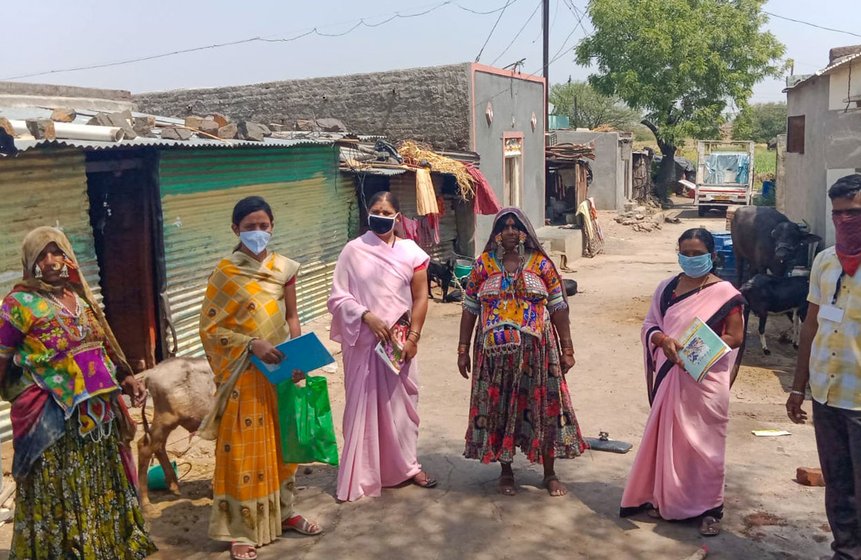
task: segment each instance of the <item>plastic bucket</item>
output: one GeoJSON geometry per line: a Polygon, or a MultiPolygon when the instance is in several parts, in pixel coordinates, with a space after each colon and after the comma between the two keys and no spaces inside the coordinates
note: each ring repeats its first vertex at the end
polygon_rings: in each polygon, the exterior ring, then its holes
{"type": "Polygon", "coordinates": [[[456,259],[455,263],[454,272],[455,277],[459,280],[464,278],[468,276],[471,272],[474,264],[472,260],[466,259],[456,259]]]}
{"type": "MultiPolygon", "coordinates": [[[[148,469],[148,476],[147,485],[150,490],[167,490],[167,485],[164,471],[160,464],[155,464],[148,469]]],[[[177,474],[177,463],[172,460],[171,466],[175,474],[177,474]]]]}

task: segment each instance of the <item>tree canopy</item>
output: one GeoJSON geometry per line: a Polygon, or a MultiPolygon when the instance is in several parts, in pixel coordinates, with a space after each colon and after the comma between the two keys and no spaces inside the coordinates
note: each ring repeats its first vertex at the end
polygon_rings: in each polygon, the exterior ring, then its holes
{"type": "Polygon", "coordinates": [[[643,123],[652,130],[664,155],[672,159],[678,142],[686,137],[716,134],[729,100],[743,107],[752,93],[753,86],[764,77],[781,75],[784,47],[771,33],[761,30],[768,18],[761,12],[766,0],[589,0],[588,10],[595,32],[580,43],[576,50],[578,63],[593,66],[595,71],[588,80],[602,94],[619,98],[629,106],[644,113],[643,123]]]}
{"type": "Polygon", "coordinates": [[[768,143],[778,135],[786,132],[787,108],[786,103],[762,103],[743,106],[733,123],[733,139],[738,140],[753,140],[759,143],[768,143]]]}
{"type": "Polygon", "coordinates": [[[583,127],[593,129],[604,124],[619,130],[629,131],[639,124],[640,118],[639,114],[625,105],[620,99],[603,95],[595,90],[591,85],[585,82],[569,82],[569,83],[552,85],[550,93],[550,102],[554,105],[556,114],[568,116],[572,128],[583,127]]]}

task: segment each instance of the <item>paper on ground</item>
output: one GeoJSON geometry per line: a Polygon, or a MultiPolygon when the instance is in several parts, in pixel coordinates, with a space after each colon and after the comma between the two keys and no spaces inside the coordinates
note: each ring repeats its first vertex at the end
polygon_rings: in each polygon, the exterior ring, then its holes
{"type": "Polygon", "coordinates": [[[792,434],[787,431],[783,430],[753,430],[752,434],[757,437],[771,437],[788,436],[792,434]]]}

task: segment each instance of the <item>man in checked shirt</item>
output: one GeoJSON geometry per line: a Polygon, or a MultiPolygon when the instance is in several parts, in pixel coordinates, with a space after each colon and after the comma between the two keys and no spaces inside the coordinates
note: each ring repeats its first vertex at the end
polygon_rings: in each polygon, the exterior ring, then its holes
{"type": "Polygon", "coordinates": [[[861,263],[861,174],[853,174],[838,180],[829,190],[836,235],[836,245],[821,252],[815,259],[810,276],[809,310],[802,329],[793,389],[786,403],[788,416],[794,423],[803,423],[808,416],[802,408],[808,383],[812,397],[812,409],[818,453],[826,485],[825,507],[833,535],[834,560],[861,560],[861,274],[856,274],[861,263]]]}

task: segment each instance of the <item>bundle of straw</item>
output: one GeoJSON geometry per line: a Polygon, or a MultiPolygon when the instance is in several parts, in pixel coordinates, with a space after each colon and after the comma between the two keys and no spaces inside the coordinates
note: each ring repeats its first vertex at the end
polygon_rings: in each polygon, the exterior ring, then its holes
{"type": "Polygon", "coordinates": [[[463,163],[436,153],[426,146],[407,139],[399,144],[398,151],[408,165],[419,167],[429,164],[432,171],[454,175],[459,188],[461,198],[468,200],[474,197],[475,193],[471,177],[463,163]]]}

